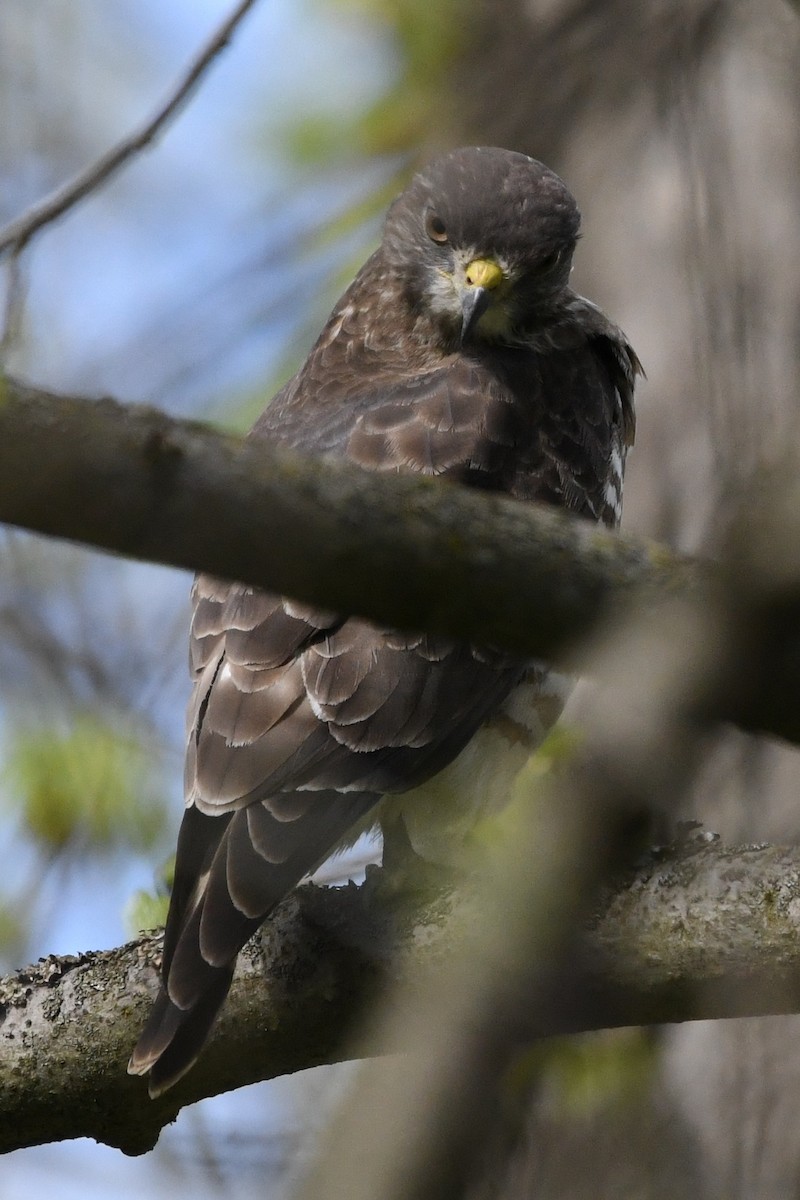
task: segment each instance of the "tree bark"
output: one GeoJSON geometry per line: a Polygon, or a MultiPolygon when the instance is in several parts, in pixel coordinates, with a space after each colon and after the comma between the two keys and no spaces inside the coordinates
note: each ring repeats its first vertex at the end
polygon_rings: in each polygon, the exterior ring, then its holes
{"type": "Polygon", "coordinates": [[[440,632],[561,663],[610,617],[618,618],[659,594],[686,591],[705,606],[717,605],[730,638],[729,670],[700,704],[703,716],[733,720],[748,728],[800,741],[800,567],[797,495],[787,484],[797,473],[780,471],[778,498],[770,492],[742,501],[749,520],[732,540],[727,567],[692,561],[643,539],[617,535],[555,510],[526,505],[425,477],[375,475],[338,462],[311,461],[143,407],[50,394],[10,380],[0,381],[0,521],[140,559],[206,571],[397,627],[440,632]]]}
{"type": "Polygon", "coordinates": [[[404,628],[423,628],[502,645],[524,653],[547,655],[595,627],[604,614],[642,587],[673,588],[687,584],[700,570],[665,548],[634,538],[621,538],[589,523],[427,477],[381,475],[337,462],[311,461],[261,442],[227,435],[200,423],[174,419],[146,406],[50,394],[7,379],[0,387],[0,521],[132,557],[207,572],[404,628]]]}
{"type": "MultiPolygon", "coordinates": [[[[134,1155],[146,1152],[184,1104],[247,1084],[354,1056],[352,1034],[371,1001],[399,978],[443,962],[453,950],[453,932],[473,900],[468,889],[438,894],[415,908],[387,901],[379,870],[360,888],[322,889],[307,885],[288,899],[240,957],[233,990],[207,1048],[189,1075],[163,1098],[149,1101],[144,1081],[125,1074],[125,1063],[156,990],[159,938],[150,935],[113,951],[44,959],[0,984],[0,1114],[0,1151],[85,1135],[134,1155]]],[[[770,847],[726,849],[701,839],[652,858],[607,897],[591,926],[575,999],[544,1028],[515,1029],[514,1036],[536,1037],[606,1027],[800,1011],[800,850],[770,847]]],[[[404,1047],[366,1043],[361,1037],[357,1053],[385,1054],[404,1047]]]]}

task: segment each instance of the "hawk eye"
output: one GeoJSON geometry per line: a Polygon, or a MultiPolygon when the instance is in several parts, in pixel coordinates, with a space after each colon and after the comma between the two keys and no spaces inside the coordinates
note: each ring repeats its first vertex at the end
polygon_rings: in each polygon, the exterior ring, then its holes
{"type": "Polygon", "coordinates": [[[548,271],[552,269],[560,262],[562,255],[562,250],[557,250],[548,255],[540,261],[539,266],[540,270],[544,271],[548,271]]]}
{"type": "Polygon", "coordinates": [[[439,244],[445,244],[448,240],[448,234],[444,222],[439,216],[432,212],[426,216],[425,227],[426,233],[431,240],[439,244]]]}

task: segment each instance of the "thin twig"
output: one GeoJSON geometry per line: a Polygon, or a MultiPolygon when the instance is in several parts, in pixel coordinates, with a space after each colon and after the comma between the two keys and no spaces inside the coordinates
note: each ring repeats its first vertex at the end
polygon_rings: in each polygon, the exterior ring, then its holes
{"type": "Polygon", "coordinates": [[[20,250],[15,247],[7,263],[7,285],[0,332],[0,365],[5,364],[11,351],[19,339],[25,308],[25,281],[22,268],[20,250]]]}
{"type": "Polygon", "coordinates": [[[0,231],[0,256],[12,248],[18,253],[39,230],[56,219],[112,177],[127,161],[153,141],[164,126],[189,97],[211,64],[227,45],[240,22],[257,0],[241,0],[194,59],[166,102],[146,123],[123,139],[73,179],[30,208],[0,231]]]}

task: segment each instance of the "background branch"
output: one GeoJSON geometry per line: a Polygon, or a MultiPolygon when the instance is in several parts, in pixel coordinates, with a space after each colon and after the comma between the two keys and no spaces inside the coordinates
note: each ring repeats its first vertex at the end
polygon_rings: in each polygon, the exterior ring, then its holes
{"type": "Polygon", "coordinates": [[[167,100],[148,121],[128,135],[75,177],[0,230],[0,255],[9,250],[19,253],[34,234],[60,216],[115,175],[131,158],[150,144],[189,98],[210,66],[229,42],[235,30],[257,0],[241,0],[195,57],[167,100]]]}

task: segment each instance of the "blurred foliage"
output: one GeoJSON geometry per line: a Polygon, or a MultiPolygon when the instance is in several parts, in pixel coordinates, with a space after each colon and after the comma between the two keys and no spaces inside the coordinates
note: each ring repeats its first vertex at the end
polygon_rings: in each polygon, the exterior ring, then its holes
{"type": "Polygon", "coordinates": [[[160,928],[165,926],[169,902],[169,894],[150,893],[143,889],[138,889],[132,896],[126,905],[124,913],[124,923],[127,931],[132,938],[143,932],[160,928]]]}
{"type": "Polygon", "coordinates": [[[123,917],[124,925],[130,936],[134,937],[143,932],[165,926],[171,890],[174,882],[175,853],[168,857],[156,875],[154,891],[150,892],[144,889],[137,889],[126,904],[123,917]]]}
{"type": "Polygon", "coordinates": [[[17,807],[27,833],[48,856],[78,850],[83,853],[106,854],[119,850],[151,851],[164,829],[165,812],[160,789],[158,755],[137,734],[88,713],[76,717],[69,731],[38,725],[18,729],[9,735],[3,780],[12,804],[17,807]]]}
{"type": "Polygon", "coordinates": [[[0,902],[0,951],[12,962],[23,954],[28,933],[27,922],[28,914],[26,909],[21,905],[16,897],[12,898],[1,897],[0,902]]]}
{"type": "Polygon", "coordinates": [[[626,1104],[634,1101],[648,1090],[652,1084],[653,1072],[659,1061],[659,1042],[649,1029],[607,1030],[558,1040],[548,1047],[544,1060],[537,1063],[538,1086],[546,1097],[552,1110],[571,1116],[587,1116],[604,1109],[610,1104],[626,1104]]]}
{"type": "Polygon", "coordinates": [[[333,0],[342,13],[354,13],[385,28],[398,56],[398,71],[379,98],[358,115],[339,118],[325,113],[307,114],[289,124],[285,138],[290,149],[299,161],[316,163],[351,157],[354,152],[372,156],[417,153],[423,145],[450,140],[459,126],[451,107],[451,92],[447,85],[449,71],[468,41],[474,26],[476,6],[466,0],[402,0],[333,0]]]}
{"type": "Polygon", "coordinates": [[[529,828],[529,812],[531,804],[535,804],[537,791],[552,773],[567,766],[581,743],[581,733],[571,726],[558,724],[553,728],[515,776],[511,791],[511,800],[498,812],[493,812],[475,824],[469,836],[469,843],[482,858],[488,853],[496,853],[502,863],[505,848],[519,841],[520,831],[529,828]]]}

